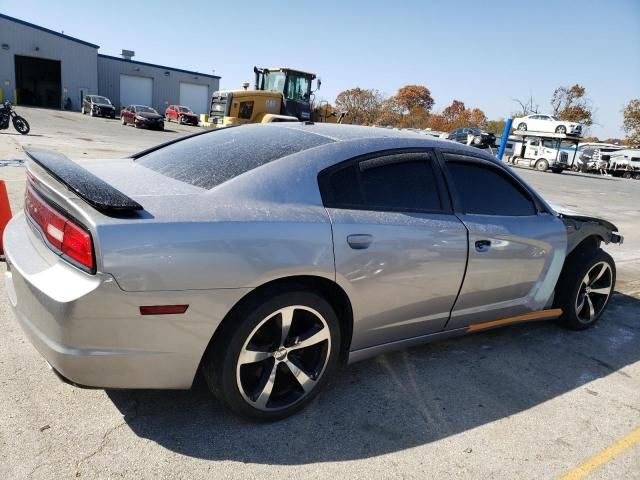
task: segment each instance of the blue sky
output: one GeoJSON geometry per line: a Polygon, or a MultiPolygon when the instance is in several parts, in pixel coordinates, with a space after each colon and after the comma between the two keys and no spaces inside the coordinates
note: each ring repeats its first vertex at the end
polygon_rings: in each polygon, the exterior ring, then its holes
{"type": "Polygon", "coordinates": [[[351,1],[286,1],[282,0],[229,2],[205,1],[75,1],[27,0],[19,2],[0,0],[0,12],[98,44],[102,53],[116,55],[124,48],[134,50],[138,60],[221,75],[221,88],[238,88],[244,80],[252,81],[252,66],[285,65],[319,73],[323,81],[319,96],[333,102],[337,93],[349,87],[375,88],[391,96],[405,84],[425,84],[431,91],[438,111],[455,99],[484,110],[490,119],[508,116],[517,106],[511,98],[527,98],[531,93],[544,110],[549,108],[549,98],[558,85],[584,84],[596,110],[593,134],[601,137],[622,136],[622,108],[630,99],[640,97],[640,0],[582,1],[547,0],[527,1],[351,1]]]}

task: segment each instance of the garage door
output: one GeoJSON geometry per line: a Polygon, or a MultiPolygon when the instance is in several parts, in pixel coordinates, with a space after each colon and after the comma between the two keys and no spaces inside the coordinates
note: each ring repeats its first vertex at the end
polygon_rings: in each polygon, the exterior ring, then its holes
{"type": "Polygon", "coordinates": [[[132,104],[141,105],[152,106],[152,100],[153,82],[152,78],[126,75],[120,75],[120,101],[122,108],[132,104]]]}
{"type": "Polygon", "coordinates": [[[208,113],[209,98],[208,85],[204,85],[182,82],[180,84],[180,104],[189,107],[197,114],[208,113]]]}

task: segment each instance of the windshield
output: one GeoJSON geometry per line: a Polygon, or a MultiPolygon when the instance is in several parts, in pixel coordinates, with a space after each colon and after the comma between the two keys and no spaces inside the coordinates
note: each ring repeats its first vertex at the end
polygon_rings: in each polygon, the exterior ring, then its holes
{"type": "Polygon", "coordinates": [[[138,113],[157,113],[154,109],[146,106],[136,106],[134,110],[138,113]]]}
{"type": "Polygon", "coordinates": [[[93,102],[99,104],[104,104],[111,105],[111,103],[109,99],[105,97],[101,96],[94,96],[93,98],[93,102]]]}
{"type": "Polygon", "coordinates": [[[179,109],[180,112],[189,113],[191,113],[192,112],[190,108],[182,106],[180,106],[179,109]]]}
{"type": "Polygon", "coordinates": [[[270,72],[264,74],[264,91],[273,91],[283,93],[285,84],[285,74],[282,72],[270,72]]]}
{"type": "Polygon", "coordinates": [[[309,98],[309,94],[311,81],[308,77],[293,73],[290,72],[288,78],[287,98],[290,99],[300,101],[307,101],[309,98]]]}

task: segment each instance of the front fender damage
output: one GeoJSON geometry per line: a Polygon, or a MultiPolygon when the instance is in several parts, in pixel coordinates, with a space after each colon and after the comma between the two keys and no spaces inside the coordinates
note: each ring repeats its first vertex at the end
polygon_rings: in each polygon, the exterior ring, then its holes
{"type": "Polygon", "coordinates": [[[589,237],[596,237],[599,245],[603,240],[606,244],[612,243],[617,244],[622,244],[625,238],[618,232],[618,228],[612,223],[596,217],[564,214],[558,214],[565,225],[567,233],[567,254],[571,253],[583,240],[589,237]]]}

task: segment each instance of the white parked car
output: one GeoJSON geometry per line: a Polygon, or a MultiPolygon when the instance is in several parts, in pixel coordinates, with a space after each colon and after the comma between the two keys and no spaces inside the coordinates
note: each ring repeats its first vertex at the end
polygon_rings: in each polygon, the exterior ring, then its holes
{"type": "Polygon", "coordinates": [[[563,121],[556,117],[551,115],[541,114],[532,114],[527,116],[515,118],[513,121],[513,126],[518,130],[567,134],[581,136],[583,128],[581,124],[576,122],[563,121]]]}

